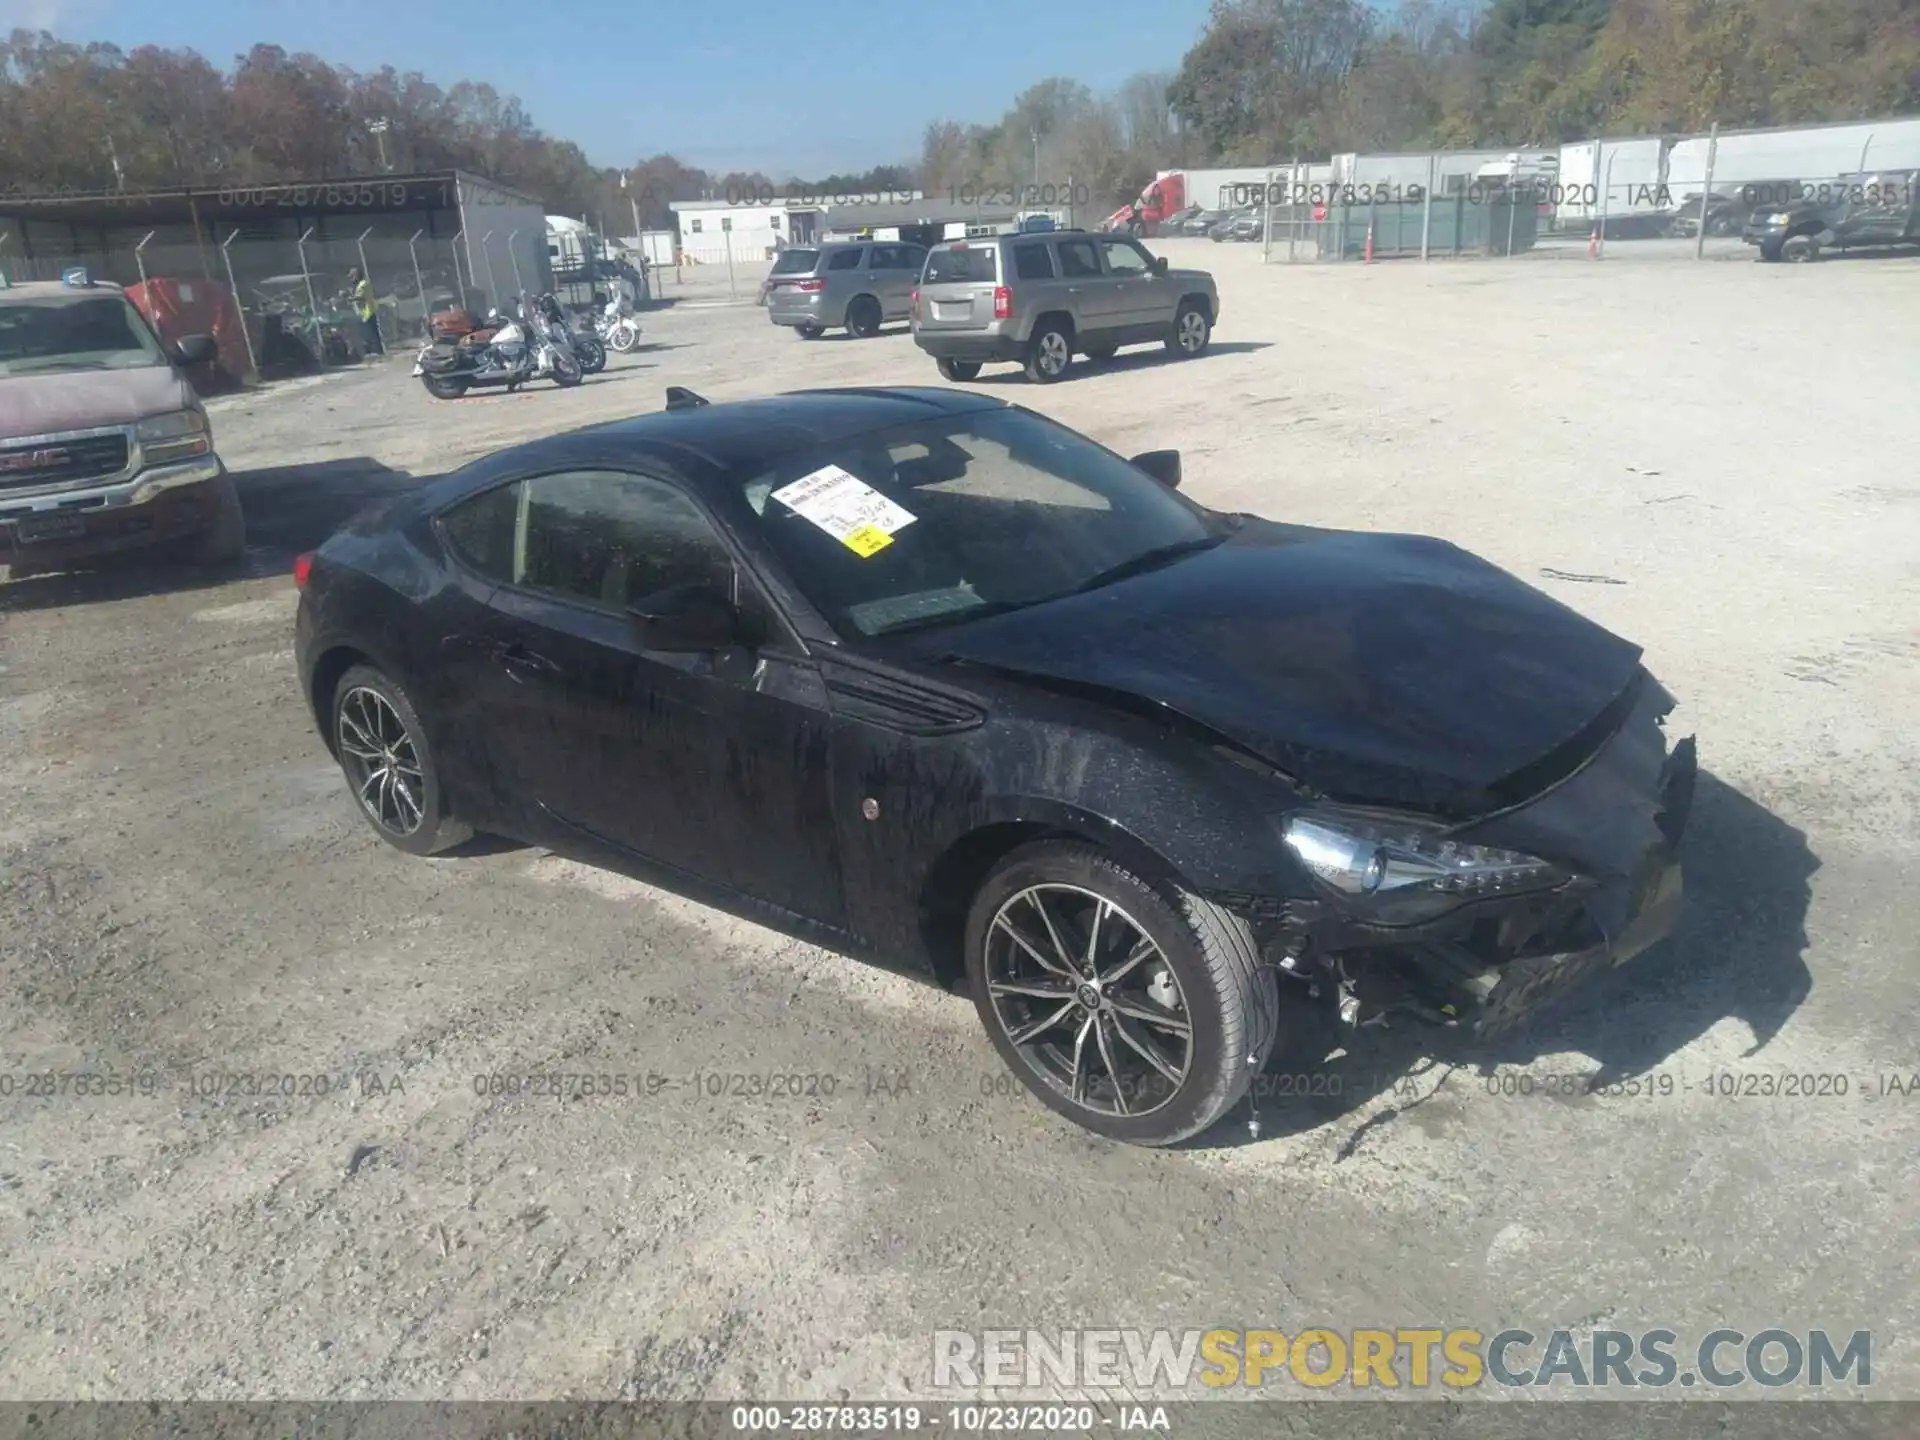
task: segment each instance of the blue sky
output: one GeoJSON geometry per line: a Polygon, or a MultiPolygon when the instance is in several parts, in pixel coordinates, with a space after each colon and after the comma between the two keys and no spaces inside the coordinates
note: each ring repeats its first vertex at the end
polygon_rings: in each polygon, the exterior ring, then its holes
{"type": "Polygon", "coordinates": [[[307,51],[356,69],[419,69],[436,81],[483,80],[520,97],[542,129],[580,143],[594,161],[614,166],[665,150],[711,170],[753,169],[816,176],[914,157],[929,120],[993,121],[1021,89],[1052,74],[1069,75],[1100,91],[1143,69],[1173,69],[1205,25],[1207,0],[938,0],[932,6],[910,0],[682,0],[576,0],[546,5],[407,0],[0,0],[0,33],[18,24],[52,29],[63,38],[195,48],[221,66],[256,41],[307,51]]]}

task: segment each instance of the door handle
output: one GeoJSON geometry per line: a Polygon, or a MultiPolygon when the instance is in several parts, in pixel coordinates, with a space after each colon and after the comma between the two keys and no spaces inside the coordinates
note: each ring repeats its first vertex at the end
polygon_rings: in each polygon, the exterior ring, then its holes
{"type": "Polygon", "coordinates": [[[559,677],[563,673],[559,665],[515,642],[495,646],[495,657],[506,672],[517,681],[542,678],[551,679],[559,677]]]}

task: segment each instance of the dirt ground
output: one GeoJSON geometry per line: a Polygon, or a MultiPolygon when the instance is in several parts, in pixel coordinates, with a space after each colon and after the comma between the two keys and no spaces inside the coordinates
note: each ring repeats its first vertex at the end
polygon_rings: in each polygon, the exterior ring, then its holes
{"type": "Polygon", "coordinates": [[[968,1004],[632,882],[524,849],[421,862],[383,847],[360,820],[295,691],[289,562],[366,500],[514,440],[660,406],[668,383],[723,399],[833,384],[942,383],[899,326],[873,341],[798,341],[705,272],[645,319],[647,347],[580,388],[436,403],[393,362],[214,403],[219,448],[240,477],[254,544],[251,576],[214,583],[174,569],[32,579],[0,586],[0,1045],[0,1363],[0,1396],[15,1398],[879,1398],[929,1395],[933,1330],[1087,1326],[1394,1327],[1873,1330],[1873,1395],[1919,1399],[1920,1097],[1899,1092],[1920,1069],[1920,422],[1920,260],[1895,257],[1795,266],[1694,262],[1671,249],[1590,264],[1576,248],[1509,262],[1262,267],[1257,248],[1168,242],[1166,254],[1216,269],[1224,302],[1213,353],[1183,365],[1143,351],[1044,391],[992,370],[978,388],[1043,410],[1125,452],[1177,445],[1197,498],[1305,523],[1439,534],[1481,553],[1645,646],[1704,762],[1682,929],[1525,1041],[1477,1054],[1398,1027],[1280,1067],[1338,1076],[1337,1097],[1264,1100],[1257,1142],[1239,1114],[1199,1145],[1162,1154],[1094,1141],[1012,1091],[968,1004]],[[803,1100],[714,1098],[685,1089],[576,1102],[485,1094],[488,1075],[699,1072],[816,1076],[803,1100]],[[29,1073],[146,1076],[133,1094],[25,1096],[29,1073]],[[1637,1099],[1558,1094],[1555,1075],[1644,1079],[1637,1099]],[[291,1095],[253,1096],[225,1077],[294,1076],[291,1095]]]}

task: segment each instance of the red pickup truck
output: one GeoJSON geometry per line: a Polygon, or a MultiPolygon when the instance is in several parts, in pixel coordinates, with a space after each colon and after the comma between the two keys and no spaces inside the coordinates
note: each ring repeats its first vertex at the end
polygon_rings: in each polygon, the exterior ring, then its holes
{"type": "Polygon", "coordinates": [[[245,523],[235,487],[215,451],[210,421],[185,372],[217,358],[212,336],[191,334],[168,347],[120,288],[74,272],[59,283],[0,284],[0,555],[14,580],[127,550],[163,547],[205,564],[238,560],[245,547],[245,523]]]}

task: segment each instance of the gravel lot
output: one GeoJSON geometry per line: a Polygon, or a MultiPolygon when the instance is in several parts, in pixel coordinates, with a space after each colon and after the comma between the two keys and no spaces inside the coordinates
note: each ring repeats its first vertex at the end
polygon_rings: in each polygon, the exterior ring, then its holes
{"type": "Polygon", "coordinates": [[[295,693],[288,563],[364,500],[514,440],[659,406],[670,382],[722,399],[828,384],[941,383],[906,334],[802,343],[705,274],[644,321],[649,346],[578,389],[434,402],[399,361],[214,404],[221,453],[240,476],[256,549],[251,576],[212,584],[172,569],[28,580],[0,587],[0,1072],[153,1072],[156,1094],[0,1099],[0,1395],[15,1398],[881,1398],[928,1394],[934,1328],[1474,1326],[1874,1330],[1874,1396],[1919,1398],[1920,1100],[1884,1089],[1920,1071],[1920,727],[1920,260],[1894,257],[1776,268],[1609,247],[1609,260],[1261,267],[1257,248],[1174,241],[1159,248],[1218,273],[1224,310],[1211,355],[1181,367],[1145,351],[1043,391],[991,370],[978,388],[1036,406],[1124,451],[1180,446],[1196,497],[1313,524],[1438,533],[1480,552],[1645,646],[1703,758],[1683,929],[1525,1042],[1479,1054],[1398,1029],[1349,1039],[1336,1098],[1264,1101],[1257,1143],[1239,1116],[1196,1147],[1161,1154],[1100,1143],[1011,1092],[968,1004],[621,878],[525,849],[418,862],[384,848],[359,820],[295,693]],[[831,1076],[810,1099],[552,1099],[477,1095],[476,1075],[689,1070],[831,1076]],[[1713,1076],[1845,1076],[1847,1095],[1718,1097],[1713,1076]],[[196,1093],[190,1075],[333,1076],[291,1097],[196,1093]],[[1549,1094],[1549,1076],[1599,1072],[1673,1087],[1635,1100],[1549,1094]]]}

